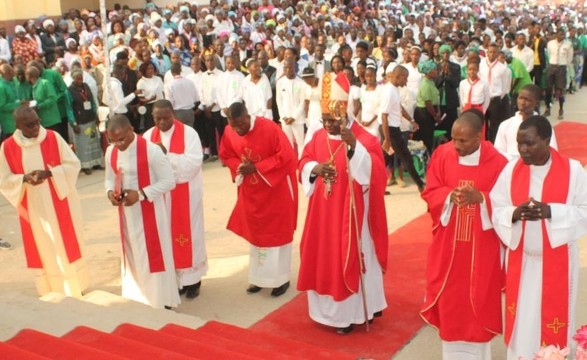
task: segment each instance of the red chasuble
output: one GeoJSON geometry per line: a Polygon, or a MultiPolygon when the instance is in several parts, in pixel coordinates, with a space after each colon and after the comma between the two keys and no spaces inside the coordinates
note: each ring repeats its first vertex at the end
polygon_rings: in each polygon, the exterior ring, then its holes
{"type": "Polygon", "coordinates": [[[442,226],[440,220],[445,201],[454,188],[469,184],[483,193],[486,204],[490,206],[489,193],[507,162],[506,158],[499,153],[487,140],[481,143],[479,166],[465,166],[459,164],[458,154],[451,143],[443,144],[435,150],[427,172],[427,186],[421,197],[428,203],[428,209],[433,221],[433,240],[428,251],[426,298],[420,314],[426,322],[438,329],[441,339],[448,341],[486,342],[502,331],[501,314],[501,289],[503,285],[503,274],[500,261],[500,240],[493,229],[484,231],[482,227],[479,204],[471,205],[459,208],[454,206],[447,227],[442,226]]]}
{"type": "MultiPolygon", "coordinates": [[[[190,205],[189,182],[177,184],[171,192],[171,220],[172,242],[175,267],[177,269],[191,268],[193,265],[191,220],[190,205]]],[[[183,154],[185,151],[185,125],[178,120],[174,120],[174,128],[172,136],[170,140],[170,147],[168,151],[175,154],[183,154]]],[[[151,142],[156,144],[161,143],[161,130],[155,126],[151,134],[151,142]]]]}
{"type": "MultiPolygon", "coordinates": [[[[134,205],[140,206],[142,214],[143,226],[143,231],[145,238],[147,253],[149,262],[150,272],[155,273],[165,271],[165,267],[158,230],[154,205],[151,201],[146,200],[134,205]]],[[[137,173],[139,189],[143,189],[151,184],[149,169],[147,145],[147,141],[140,136],[135,134],[137,144],[136,145],[137,173]]],[[[110,165],[119,178],[121,170],[118,166],[118,147],[113,147],[110,161],[110,165]]],[[[124,216],[122,206],[119,206],[120,234],[122,240],[124,239],[123,224],[124,216]]],[[[124,254],[124,241],[122,241],[124,254]]]]}
{"type": "MultiPolygon", "coordinates": [[[[541,322],[541,344],[566,346],[567,342],[569,319],[569,254],[568,246],[551,247],[545,220],[541,220],[543,251],[543,268],[541,322]]],[[[522,221],[522,232],[520,242],[517,248],[508,252],[508,271],[506,291],[506,319],[505,340],[508,345],[513,332],[518,306],[522,304],[517,303],[522,269],[526,221],[522,221]]],[[[550,169],[544,180],[541,201],[548,204],[554,203],[565,204],[568,196],[570,176],[570,164],[569,159],[562,156],[555,150],[551,148],[550,150],[552,161],[550,169]]],[[[525,165],[520,158],[513,169],[511,188],[512,205],[517,206],[529,200],[530,176],[530,166],[525,165]]]]}
{"type": "MultiPolygon", "coordinates": [[[[51,179],[47,179],[51,195],[51,200],[57,219],[63,243],[69,262],[71,263],[81,258],[81,253],[77,236],[71,216],[70,210],[67,198],[60,200],[51,179]]],[[[28,268],[43,268],[43,264],[34,239],[34,235],[30,223],[28,211],[27,193],[26,189],[28,185],[23,185],[25,189],[20,202],[17,206],[23,239],[23,243],[28,268]]],[[[60,166],[61,162],[58,143],[54,132],[50,130],[46,130],[46,136],[40,145],[45,166],[44,170],[48,170],[52,167],[60,166]]],[[[4,155],[13,174],[25,174],[24,165],[22,161],[22,149],[16,142],[12,136],[4,142],[4,155]]]]}
{"type": "MultiPolygon", "coordinates": [[[[346,147],[341,140],[329,139],[327,132],[321,128],[314,135],[311,141],[305,146],[299,166],[300,171],[309,161],[327,162],[331,156],[327,141],[334,153],[334,165],[337,170],[337,176],[330,195],[325,198],[325,184],[320,177],[316,177],[314,191],[309,200],[308,210],[300,247],[301,259],[297,288],[301,291],[313,290],[322,295],[331,295],[335,301],[341,301],[358,292],[360,276],[360,266],[354,218],[350,206],[350,192],[346,161],[346,147]]],[[[372,162],[371,177],[369,187],[369,203],[368,224],[378,261],[385,272],[387,263],[388,239],[384,194],[386,183],[386,172],[382,152],[377,138],[368,133],[359,124],[353,123],[351,130],[358,140],[368,151],[372,162]]],[[[364,203],[362,186],[354,181],[354,190],[359,228],[363,226],[364,203]]]]}
{"type": "Polygon", "coordinates": [[[238,198],[228,223],[227,228],[257,247],[273,247],[285,245],[293,240],[293,233],[296,227],[298,202],[297,195],[296,172],[297,156],[282,130],[272,121],[257,117],[253,129],[243,136],[239,136],[230,126],[226,127],[220,146],[219,155],[224,164],[229,168],[234,182],[236,180],[238,167],[245,158],[254,163],[258,172],[245,176],[238,189],[238,198]]]}

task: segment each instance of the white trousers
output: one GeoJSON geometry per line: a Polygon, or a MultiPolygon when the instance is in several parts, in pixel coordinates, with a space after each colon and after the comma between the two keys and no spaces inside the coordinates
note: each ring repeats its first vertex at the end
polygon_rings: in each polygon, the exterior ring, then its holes
{"type": "Polygon", "coordinates": [[[250,245],[249,281],[249,284],[264,288],[275,288],[280,286],[289,281],[290,277],[292,247],[290,243],[282,246],[262,248],[250,245]]]}
{"type": "Polygon", "coordinates": [[[297,145],[297,153],[298,157],[300,159],[304,144],[304,124],[302,123],[298,124],[294,123],[290,125],[286,125],[282,120],[281,124],[283,130],[291,145],[295,148],[294,143],[297,145]]]}
{"type": "Polygon", "coordinates": [[[442,341],[443,355],[443,360],[491,360],[491,349],[490,342],[480,343],[460,341],[452,341],[454,342],[442,341]]]}

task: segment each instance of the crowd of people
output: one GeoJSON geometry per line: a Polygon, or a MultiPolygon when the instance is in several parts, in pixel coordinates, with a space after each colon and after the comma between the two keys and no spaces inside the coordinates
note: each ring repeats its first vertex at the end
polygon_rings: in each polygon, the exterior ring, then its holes
{"type": "MultiPolygon", "coordinates": [[[[587,9],[575,6],[530,5],[527,1],[317,1],[265,0],[245,2],[212,0],[207,7],[185,2],[163,8],[148,0],[142,10],[117,5],[103,18],[88,9],[72,9],[57,22],[44,17],[16,26],[11,36],[0,26],[0,123],[1,129],[0,190],[19,211],[28,266],[34,270],[38,293],[56,291],[78,297],[88,284],[75,182],[80,171],[105,170],[108,199],[118,209],[123,252],[122,295],[155,307],[176,307],[182,296],[197,298],[207,267],[202,202],[202,163],[221,160],[238,188],[238,198],[227,228],[250,242],[249,295],[270,287],[272,297],[284,294],[290,286],[291,244],[297,221],[297,178],[310,202],[302,237],[298,289],[308,292],[310,318],[347,335],[357,325],[381,316],[386,304],[382,276],[386,268],[388,243],[384,200],[387,185],[405,187],[404,169],[408,172],[428,206],[435,225],[422,318],[439,329],[445,359],[476,353],[471,359],[490,359],[489,341],[502,331],[501,292],[504,268],[500,254],[507,246],[506,340],[509,358],[530,357],[545,340],[565,345],[570,341],[576,293],[576,241],[585,231],[585,174],[578,164],[558,155],[556,139],[547,119],[554,107],[563,120],[565,97],[578,91],[587,81],[583,65],[587,54],[587,9]],[[425,180],[415,167],[408,140],[420,140],[431,157],[425,180]],[[556,289],[570,296],[546,306],[553,283],[567,284],[556,289]],[[545,238],[538,246],[524,237],[545,238]],[[567,264],[553,273],[554,262],[567,264]],[[106,129],[100,129],[101,118],[108,120],[106,129]],[[554,323],[555,336],[545,335],[554,323]]],[[[11,245],[0,239],[0,249],[11,245]]]]}

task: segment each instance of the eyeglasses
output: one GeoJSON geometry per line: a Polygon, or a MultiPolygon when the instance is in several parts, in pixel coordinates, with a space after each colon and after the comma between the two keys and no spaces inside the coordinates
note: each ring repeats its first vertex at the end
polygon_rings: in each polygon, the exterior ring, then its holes
{"type": "Polygon", "coordinates": [[[341,119],[320,119],[320,122],[323,124],[328,124],[332,123],[333,124],[341,121],[339,120],[341,119]]]}

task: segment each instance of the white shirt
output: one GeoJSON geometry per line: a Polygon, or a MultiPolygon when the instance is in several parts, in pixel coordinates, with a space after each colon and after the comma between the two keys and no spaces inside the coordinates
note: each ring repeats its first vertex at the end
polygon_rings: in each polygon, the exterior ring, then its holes
{"type": "Polygon", "coordinates": [[[200,98],[200,108],[202,109],[205,107],[210,106],[214,104],[212,108],[212,112],[220,111],[220,107],[218,104],[218,89],[220,76],[221,72],[215,68],[211,71],[206,71],[201,73],[199,90],[200,98]]]}
{"type": "Polygon", "coordinates": [[[115,114],[124,114],[128,112],[127,105],[137,96],[133,93],[131,93],[125,97],[124,94],[122,84],[118,79],[112,77],[110,80],[110,92],[104,91],[103,102],[109,106],[113,110],[115,114]]]}
{"type": "MultiPolygon", "coordinates": [[[[189,67],[182,65],[182,69],[180,74],[182,77],[186,77],[194,72],[193,71],[193,70],[189,67]]],[[[172,81],[174,77],[172,75],[170,70],[169,70],[165,73],[163,81],[166,86],[170,81],[172,81]]]]}
{"type": "Polygon", "coordinates": [[[512,57],[517,59],[519,60],[525,65],[526,69],[529,73],[533,70],[534,66],[534,52],[530,47],[526,46],[521,50],[520,50],[518,46],[516,46],[511,50],[512,52],[512,57]]]}
{"type": "Polygon", "coordinates": [[[188,110],[193,109],[196,102],[198,102],[198,96],[197,91],[193,83],[185,77],[179,76],[175,76],[173,80],[165,86],[165,96],[171,103],[174,110],[188,110]]]}
{"type": "Polygon", "coordinates": [[[416,99],[419,90],[419,86],[423,76],[416,67],[415,67],[410,63],[402,65],[407,69],[409,73],[407,82],[406,86],[410,92],[413,98],[416,99]]]}
{"type": "Polygon", "coordinates": [[[322,79],[322,77],[324,74],[324,62],[326,61],[325,59],[321,60],[315,59],[314,61],[315,66],[314,71],[315,69],[315,76],[320,79],[322,79]]]}
{"type": "Polygon", "coordinates": [[[554,39],[548,42],[547,47],[548,56],[550,65],[567,65],[572,64],[573,56],[573,48],[571,43],[567,40],[563,40],[562,42],[558,42],[558,40],[554,39]]]}
{"type": "Polygon", "coordinates": [[[511,72],[507,66],[497,60],[490,64],[487,59],[481,61],[479,68],[479,72],[478,76],[486,83],[488,84],[490,96],[492,98],[497,96],[502,97],[506,95],[510,92],[512,75],[511,72]]]}
{"type": "MultiPolygon", "coordinates": [[[[240,71],[234,70],[230,72],[228,71],[222,72],[219,76],[219,83],[223,85],[218,87],[217,97],[218,99],[218,104],[221,109],[227,108],[231,105],[236,102],[242,102],[242,94],[241,89],[242,83],[245,77],[240,71]]],[[[221,111],[222,116],[226,117],[222,109],[221,111]]]]}
{"type": "Polygon", "coordinates": [[[7,39],[1,38],[0,36],[0,59],[2,59],[8,62],[10,62],[12,56],[11,55],[10,47],[7,39]]]}
{"type": "Polygon", "coordinates": [[[150,78],[142,77],[137,83],[137,89],[143,90],[143,97],[148,100],[148,99],[155,98],[147,103],[153,103],[158,100],[164,99],[164,86],[163,82],[159,76],[154,75],[150,78]]]}
{"type": "MultiPolygon", "coordinates": [[[[520,125],[523,121],[522,116],[520,112],[516,112],[514,116],[502,122],[499,126],[494,145],[495,148],[506,157],[509,161],[518,159],[520,157],[518,149],[517,136],[518,130],[520,125]]],[[[553,130],[549,145],[555,149],[558,149],[555,133],[553,130]]],[[[534,115],[538,115],[536,112],[534,115]]]]}
{"type": "Polygon", "coordinates": [[[281,119],[293,117],[295,119],[294,124],[301,124],[305,122],[304,112],[305,82],[298,77],[294,77],[294,79],[290,79],[285,76],[277,81],[276,86],[276,101],[281,119]]]}
{"type": "Polygon", "coordinates": [[[368,91],[365,84],[360,89],[361,117],[362,122],[369,122],[375,118],[377,118],[369,126],[364,128],[374,136],[378,136],[378,128],[380,124],[380,116],[379,112],[381,100],[381,90],[382,86],[378,86],[374,89],[368,91]]]}
{"type": "Polygon", "coordinates": [[[461,81],[459,87],[459,98],[461,106],[469,103],[469,94],[471,97],[470,105],[482,105],[485,112],[488,107],[490,102],[490,98],[489,89],[487,85],[483,80],[479,79],[475,82],[473,82],[468,78],[461,81]]]}
{"type": "Polygon", "coordinates": [[[401,99],[399,89],[390,83],[386,83],[386,84],[380,87],[380,91],[381,101],[379,111],[378,123],[382,125],[382,115],[387,113],[387,120],[388,126],[393,127],[400,127],[401,123],[402,114],[401,109],[401,99]]]}
{"type": "Polygon", "coordinates": [[[196,89],[196,92],[198,97],[198,101],[201,101],[202,97],[202,86],[201,86],[204,72],[199,71],[201,72],[189,74],[186,78],[191,81],[194,85],[196,89]]]}
{"type": "Polygon", "coordinates": [[[243,100],[246,105],[248,112],[252,117],[258,116],[273,120],[272,109],[267,107],[267,101],[272,98],[271,85],[266,75],[262,74],[260,79],[255,83],[251,81],[251,76],[249,75],[245,78],[242,84],[242,96],[243,100]]]}

